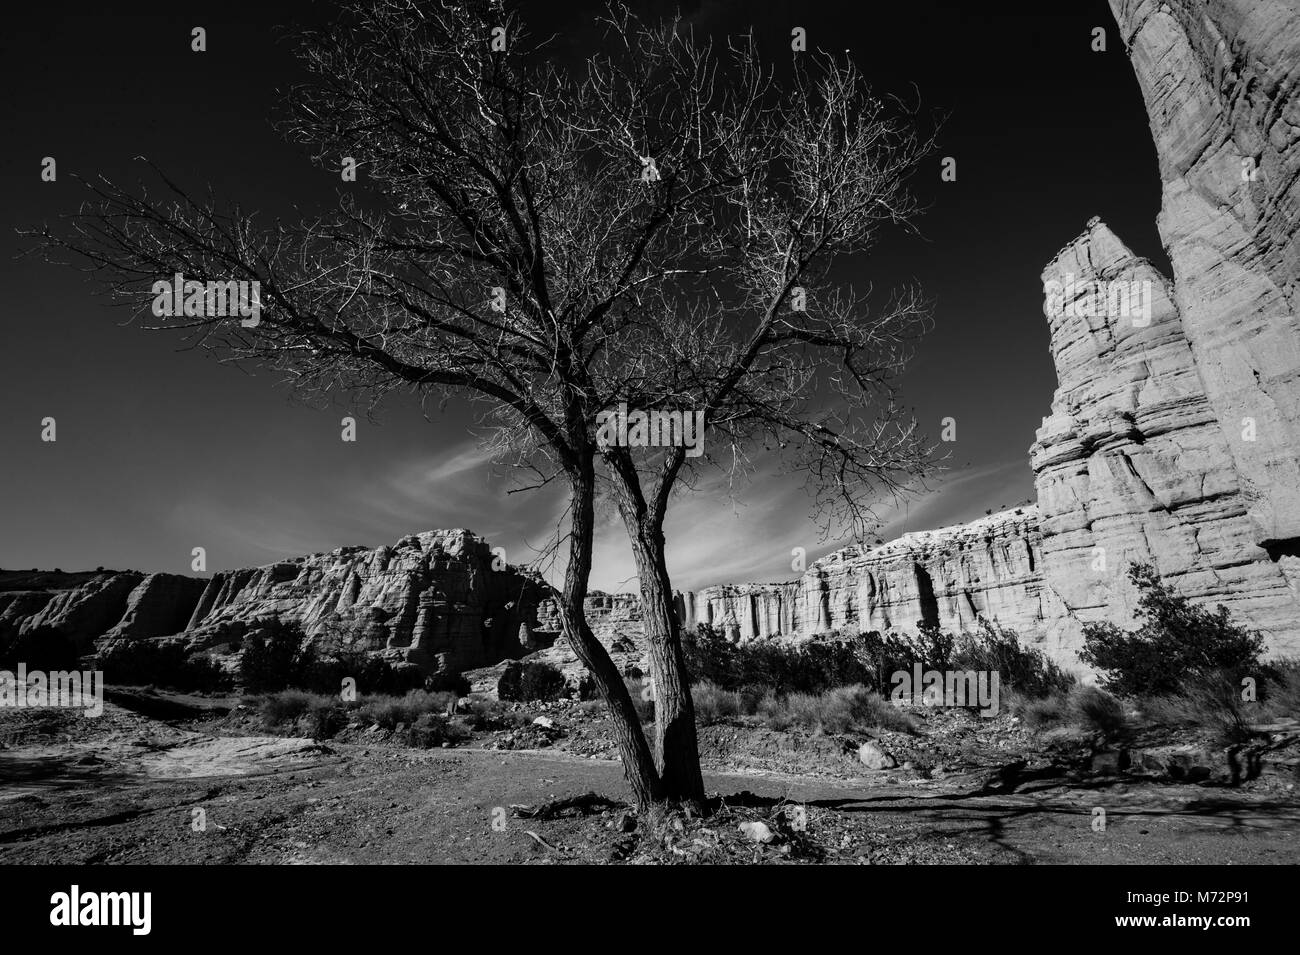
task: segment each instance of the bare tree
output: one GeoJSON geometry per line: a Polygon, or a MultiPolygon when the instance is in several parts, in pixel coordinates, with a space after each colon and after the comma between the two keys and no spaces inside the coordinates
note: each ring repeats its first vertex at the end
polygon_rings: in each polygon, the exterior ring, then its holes
{"type": "Polygon", "coordinates": [[[925,147],[866,92],[852,67],[826,58],[778,91],[748,39],[718,51],[670,24],[646,26],[621,7],[609,14],[611,47],[573,71],[560,67],[513,13],[488,0],[429,6],[401,0],[352,0],[328,29],[299,33],[297,51],[310,79],[288,93],[283,131],[326,170],[354,162],[365,197],[346,192],[334,211],[306,223],[263,223],[161,176],[162,198],[101,180],[88,183],[93,199],[62,227],[37,232],[50,253],[72,252],[124,305],[149,314],[154,282],[178,273],[195,283],[259,282],[261,318],[255,326],[199,309],[150,324],[182,332],[226,361],[272,367],[305,396],[344,393],[365,402],[405,388],[428,400],[460,395],[483,403],[503,457],[569,489],[565,574],[556,597],[565,634],[610,706],[629,783],[638,803],[703,800],[693,717],[663,550],[663,522],[671,495],[693,468],[680,447],[639,463],[626,448],[597,445],[596,415],[619,403],[645,408],[701,408],[736,460],[766,438],[799,452],[813,484],[860,515],[868,485],[897,483],[918,467],[920,449],[888,399],[874,422],[863,425],[863,409],[883,397],[924,312],[910,296],[871,316],[848,294],[821,290],[835,257],[863,250],[880,224],[906,223],[914,208],[901,183],[925,147]],[[654,753],[644,736],[621,675],[585,620],[597,484],[603,473],[611,480],[638,562],[657,697],[654,753]],[[793,313],[788,304],[801,287],[817,306],[793,313]],[[840,373],[825,376],[827,355],[840,373]]]}
{"type": "MultiPolygon", "coordinates": [[[[694,461],[683,447],[637,456],[626,446],[601,449],[635,558],[650,644],[656,708],[655,755],[667,796],[696,803],[703,798],[693,714],[665,548],[664,524],[673,493],[704,464],[724,468],[735,481],[755,454],[779,454],[792,469],[803,472],[825,534],[844,528],[862,535],[875,521],[874,504],[901,494],[924,469],[931,452],[895,395],[896,380],[930,318],[917,289],[905,287],[874,308],[850,281],[836,280],[832,268],[871,249],[883,227],[909,228],[919,208],[906,183],[933,144],[917,132],[902,109],[872,95],[851,62],[823,54],[796,57],[789,85],[778,90],[748,37],[727,47],[721,69],[711,49],[675,34],[672,27],[641,27],[623,11],[611,17],[609,35],[620,56],[643,66],[623,74],[597,59],[592,83],[606,117],[596,125],[654,155],[664,203],[676,211],[679,199],[690,213],[669,225],[677,241],[657,251],[620,353],[608,358],[604,392],[643,410],[677,409],[704,414],[709,455],[694,461]],[[693,126],[654,100],[668,86],[639,87],[642,76],[693,77],[693,95],[711,94],[708,122],[693,126]],[[705,204],[694,204],[692,163],[702,155],[714,171],[705,204]]],[[[671,103],[681,102],[685,91],[671,90],[671,103]]]]}

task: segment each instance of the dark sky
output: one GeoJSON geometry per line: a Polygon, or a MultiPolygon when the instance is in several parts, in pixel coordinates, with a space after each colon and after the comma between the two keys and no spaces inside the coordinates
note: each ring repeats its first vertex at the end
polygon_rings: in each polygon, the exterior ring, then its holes
{"type": "MultiPolygon", "coordinates": [[[[322,410],[293,403],[271,374],[248,375],[181,347],[179,339],[134,328],[75,272],[26,256],[15,233],[75,209],[83,196],[71,173],[133,182],[147,175],[136,156],[146,156],[180,181],[273,216],[295,217],[335,203],[339,177],[316,171],[270,127],[279,92],[296,74],[277,27],[328,18],[329,4],[262,2],[233,13],[226,4],[112,4],[126,12],[76,12],[76,6],[35,4],[9,11],[0,49],[6,146],[0,153],[4,306],[0,373],[0,567],[122,568],[189,573],[191,547],[205,546],[210,571],[353,544],[376,545],[434,527],[470,527],[524,561],[554,526],[559,498],[505,493],[510,481],[479,451],[470,409],[454,404],[426,419],[412,403],[390,402],[354,445],[339,441],[340,408],[322,410]],[[190,52],[190,28],[208,30],[208,53],[190,52]],[[39,180],[44,156],[58,159],[58,182],[39,180]],[[58,442],[40,441],[40,421],[57,418],[58,442]]],[[[790,29],[804,26],[812,46],[849,51],[879,91],[919,95],[925,109],[947,113],[939,154],[957,158],[958,182],[940,183],[938,163],[916,186],[931,208],[919,223],[923,238],[892,240],[860,267],[879,289],[914,279],[937,301],[936,323],[905,383],[907,399],[932,435],[945,415],[959,422],[948,473],[881,529],[885,537],[963,520],[1033,497],[1027,451],[1055,388],[1039,274],[1056,252],[1098,214],[1136,251],[1167,268],[1154,223],[1160,199],[1156,160],[1138,88],[1106,2],[1012,4],[915,0],[911,3],[718,1],[680,6],[697,31],[724,35],[750,27],[775,58],[788,57],[790,29]],[[1092,30],[1107,30],[1108,51],[1092,52],[1092,30]]],[[[677,503],[668,527],[670,565],[677,587],[790,576],[791,547],[824,553],[799,483],[761,473],[731,501],[709,483],[677,503]]],[[[557,34],[557,55],[579,59],[598,43],[593,4],[524,3],[533,32],[557,34]]],[[[593,587],[627,590],[632,561],[613,515],[600,527],[593,587]]],[[[632,4],[643,13],[669,14],[678,4],[632,4]]]]}

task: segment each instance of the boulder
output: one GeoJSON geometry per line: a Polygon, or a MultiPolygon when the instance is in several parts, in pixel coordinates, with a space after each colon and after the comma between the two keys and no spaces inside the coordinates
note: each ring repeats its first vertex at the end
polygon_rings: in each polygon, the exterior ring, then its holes
{"type": "Polygon", "coordinates": [[[869,769],[876,770],[883,770],[893,768],[897,766],[895,758],[885,751],[876,743],[872,741],[865,741],[858,747],[858,760],[869,769]]]}

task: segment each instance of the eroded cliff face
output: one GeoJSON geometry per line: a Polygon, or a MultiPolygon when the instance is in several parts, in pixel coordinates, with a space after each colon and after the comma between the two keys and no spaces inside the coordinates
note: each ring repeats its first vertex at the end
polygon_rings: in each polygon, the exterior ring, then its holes
{"type": "Polygon", "coordinates": [[[182,636],[191,649],[236,652],[244,636],[274,620],[297,625],[317,650],[348,649],[370,651],[420,666],[426,672],[457,671],[516,657],[550,643],[554,638],[537,619],[544,591],[535,579],[495,560],[489,544],[466,530],[425,532],[377,549],[350,547],[261,567],[219,572],[207,580],[176,575],[105,572],[91,575],[65,575],[64,588],[56,582],[25,588],[20,578],[0,591],[0,651],[10,654],[31,646],[34,638],[63,640],[79,655],[124,641],[182,636]]]}
{"type": "Polygon", "coordinates": [[[1300,461],[1300,325],[1294,308],[1300,271],[1300,93],[1300,11],[1277,2],[1164,2],[1111,0],[1148,109],[1164,187],[1158,227],[1174,268],[1170,282],[1095,219],[1043,272],[1058,388],[1031,453],[1042,516],[1044,575],[1072,615],[1052,636],[1065,650],[1079,642],[1075,619],[1131,623],[1135,596],[1123,573],[1131,559],[1152,563],[1167,581],[1198,602],[1226,605],[1238,619],[1264,633],[1273,652],[1300,650],[1300,461]]]}
{"type": "Polygon", "coordinates": [[[783,636],[808,636],[833,630],[848,632],[914,630],[924,624],[933,624],[951,632],[975,630],[982,619],[1034,635],[1043,634],[1065,609],[1043,581],[1041,545],[1037,509],[1028,505],[948,528],[911,533],[877,548],[846,547],[815,562],[798,581],[783,584],[733,585],[710,588],[679,598],[679,605],[694,612],[683,616],[684,623],[702,622],[737,640],[783,636]]]}
{"type": "Polygon", "coordinates": [[[494,571],[490,544],[466,530],[424,532],[376,549],[346,548],[262,567],[213,574],[184,629],[193,643],[213,645],[241,635],[256,620],[267,617],[296,622],[318,647],[382,651],[430,671],[464,669],[521,654],[520,628],[533,624],[541,594],[537,583],[507,566],[494,571]]]}
{"type": "Polygon", "coordinates": [[[1040,505],[1044,577],[1071,613],[1050,637],[1063,650],[1077,649],[1080,635],[1075,619],[1131,623],[1137,596],[1125,574],[1131,561],[1149,562],[1181,592],[1206,603],[1222,603],[1252,625],[1279,636],[1292,626],[1299,608],[1283,573],[1261,547],[1224,428],[1208,396],[1169,283],[1145,260],[1137,258],[1105,225],[1094,219],[1085,232],[1064,248],[1042,274],[1059,386],[1030,453],[1040,505]]]}
{"type": "Polygon", "coordinates": [[[1222,425],[1244,504],[1256,529],[1254,541],[1278,557],[1300,554],[1300,316],[1296,310],[1300,293],[1300,7],[1290,0],[1110,0],[1146,103],[1164,185],[1158,226],[1174,270],[1173,297],[1208,399],[1222,425]]]}

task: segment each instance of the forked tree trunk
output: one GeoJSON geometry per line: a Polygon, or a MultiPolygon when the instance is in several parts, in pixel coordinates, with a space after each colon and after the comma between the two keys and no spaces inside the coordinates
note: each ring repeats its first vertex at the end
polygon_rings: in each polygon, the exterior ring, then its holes
{"type": "Polygon", "coordinates": [[[570,551],[560,609],[565,635],[575,653],[590,673],[610,712],[625,774],[639,809],[646,809],[663,799],[661,781],[626,683],[605,648],[593,634],[586,621],[584,605],[591,566],[594,517],[594,474],[589,463],[571,478],[572,508],[570,551]]]}
{"type": "Polygon", "coordinates": [[[667,801],[687,804],[699,812],[703,811],[705,795],[700,765],[694,710],[681,642],[681,634],[664,553],[664,536],[660,527],[644,524],[635,528],[629,527],[638,574],[643,605],[644,624],[649,642],[656,718],[655,757],[659,770],[663,798],[667,801]]]}

